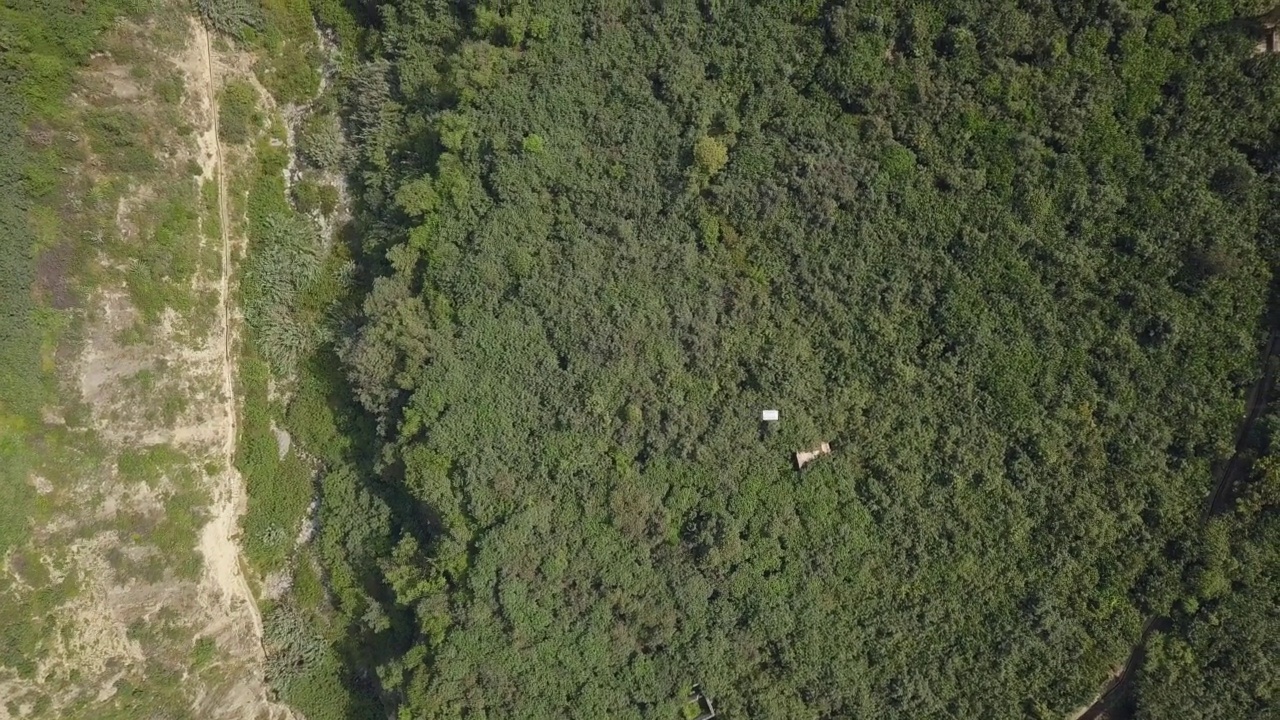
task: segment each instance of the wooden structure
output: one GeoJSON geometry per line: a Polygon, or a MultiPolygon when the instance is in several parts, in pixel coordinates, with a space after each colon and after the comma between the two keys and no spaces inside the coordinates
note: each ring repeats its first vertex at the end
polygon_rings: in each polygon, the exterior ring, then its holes
{"type": "Polygon", "coordinates": [[[795,461],[798,469],[802,469],[810,462],[823,455],[830,454],[831,450],[830,446],[827,442],[823,442],[818,447],[808,451],[797,451],[795,454],[795,461]]]}
{"type": "Polygon", "coordinates": [[[1258,41],[1255,51],[1258,54],[1267,54],[1280,52],[1280,7],[1254,19],[1258,41]]]}
{"type": "Polygon", "coordinates": [[[701,686],[695,683],[683,707],[683,714],[687,720],[711,720],[717,716],[710,701],[702,691],[701,686]]]}

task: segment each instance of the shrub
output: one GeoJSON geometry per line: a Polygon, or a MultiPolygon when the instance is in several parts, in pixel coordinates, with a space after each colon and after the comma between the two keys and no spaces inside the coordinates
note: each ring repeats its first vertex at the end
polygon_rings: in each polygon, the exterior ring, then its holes
{"type": "Polygon", "coordinates": [[[522,147],[525,152],[536,154],[542,154],[545,149],[545,143],[542,137],[536,134],[530,134],[523,139],[522,147]]]}
{"type": "Polygon", "coordinates": [[[361,28],[350,8],[341,0],[310,0],[311,8],[319,24],[323,27],[331,29],[337,36],[340,45],[344,48],[354,48],[359,40],[361,28]]]}
{"type": "Polygon", "coordinates": [[[254,72],[270,94],[280,103],[302,104],[312,99],[319,90],[320,74],[317,68],[322,63],[322,57],[313,43],[290,39],[273,46],[268,52],[254,67],[254,72]]]}
{"type": "Polygon", "coordinates": [[[279,606],[265,616],[263,624],[263,645],[267,659],[265,671],[267,681],[278,694],[287,694],[290,686],[294,681],[305,675],[309,668],[321,662],[327,654],[323,639],[316,631],[313,623],[308,622],[299,612],[287,606],[279,606]]]}
{"type": "Polygon", "coordinates": [[[256,90],[248,82],[240,80],[229,81],[221,94],[219,113],[219,131],[223,141],[234,144],[243,143],[251,139],[262,124],[262,119],[257,106],[258,99],[256,90]]]}
{"type": "Polygon", "coordinates": [[[171,105],[179,105],[185,93],[185,84],[181,74],[175,72],[173,73],[167,73],[162,77],[156,81],[154,87],[157,94],[164,103],[171,105]]]}
{"type": "Polygon", "coordinates": [[[319,244],[314,228],[301,219],[284,215],[267,217],[262,224],[262,231],[253,237],[253,248],[245,262],[245,317],[263,354],[273,367],[280,369],[292,368],[297,360],[317,340],[317,329],[300,324],[295,313],[299,295],[315,275],[320,265],[319,244]]]}
{"type": "Polygon", "coordinates": [[[85,125],[90,137],[90,145],[105,165],[120,173],[145,174],[154,170],[157,165],[153,144],[148,136],[146,124],[140,115],[125,109],[109,108],[92,110],[85,116],[85,125]]]}
{"type": "Polygon", "coordinates": [[[336,210],[339,199],[337,187],[318,181],[310,177],[304,177],[293,187],[293,194],[298,211],[307,214],[317,213],[326,217],[332,214],[336,210]]]}
{"type": "Polygon", "coordinates": [[[310,115],[304,122],[298,133],[298,149],[301,157],[308,164],[320,170],[336,172],[343,168],[346,153],[338,120],[335,116],[326,113],[310,115]]]}
{"type": "Polygon", "coordinates": [[[251,0],[196,0],[197,11],[208,27],[217,32],[241,38],[248,29],[260,27],[262,20],[259,6],[251,0]]]}

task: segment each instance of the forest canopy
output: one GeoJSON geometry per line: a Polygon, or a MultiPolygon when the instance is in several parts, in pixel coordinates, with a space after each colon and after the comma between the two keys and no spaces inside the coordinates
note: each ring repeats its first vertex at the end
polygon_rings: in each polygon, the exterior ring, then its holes
{"type": "MultiPolygon", "coordinates": [[[[362,48],[343,78],[362,299],[333,344],[359,406],[342,423],[369,433],[328,449],[320,542],[351,637],[342,646],[353,688],[406,717],[675,717],[695,683],[727,718],[902,717],[1057,718],[1090,701],[1152,616],[1180,612],[1188,632],[1203,633],[1232,580],[1205,581],[1226,537],[1274,537],[1274,528],[1206,531],[1201,519],[1216,464],[1231,454],[1245,389],[1257,378],[1273,271],[1280,69],[1242,20],[1270,8],[1231,2],[730,2],[454,2],[395,1],[360,5],[362,48]],[[797,473],[791,453],[824,442],[834,451],[797,473]],[[780,410],[776,426],[759,423],[762,408],[780,410]]],[[[1152,651],[1167,678],[1214,662],[1199,636],[1152,651]]],[[[1174,717],[1197,700],[1144,674],[1148,717],[1174,717]]],[[[1225,699],[1225,717],[1244,717],[1267,685],[1251,680],[1225,699]]]]}

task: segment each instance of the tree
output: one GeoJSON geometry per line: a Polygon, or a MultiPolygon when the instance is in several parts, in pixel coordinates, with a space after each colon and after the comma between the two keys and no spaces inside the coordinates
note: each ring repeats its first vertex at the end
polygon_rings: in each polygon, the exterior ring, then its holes
{"type": "Polygon", "coordinates": [[[697,166],[708,176],[713,176],[722,170],[728,162],[728,150],[724,143],[715,137],[707,136],[701,136],[695,144],[694,149],[694,156],[697,166]]]}

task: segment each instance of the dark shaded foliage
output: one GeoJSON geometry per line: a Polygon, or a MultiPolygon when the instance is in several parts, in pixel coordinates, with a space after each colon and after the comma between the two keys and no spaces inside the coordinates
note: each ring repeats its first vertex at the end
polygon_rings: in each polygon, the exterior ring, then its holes
{"type": "Polygon", "coordinates": [[[242,37],[248,30],[261,27],[263,18],[260,5],[254,0],[195,0],[196,9],[208,27],[214,31],[235,37],[242,37]]]}

